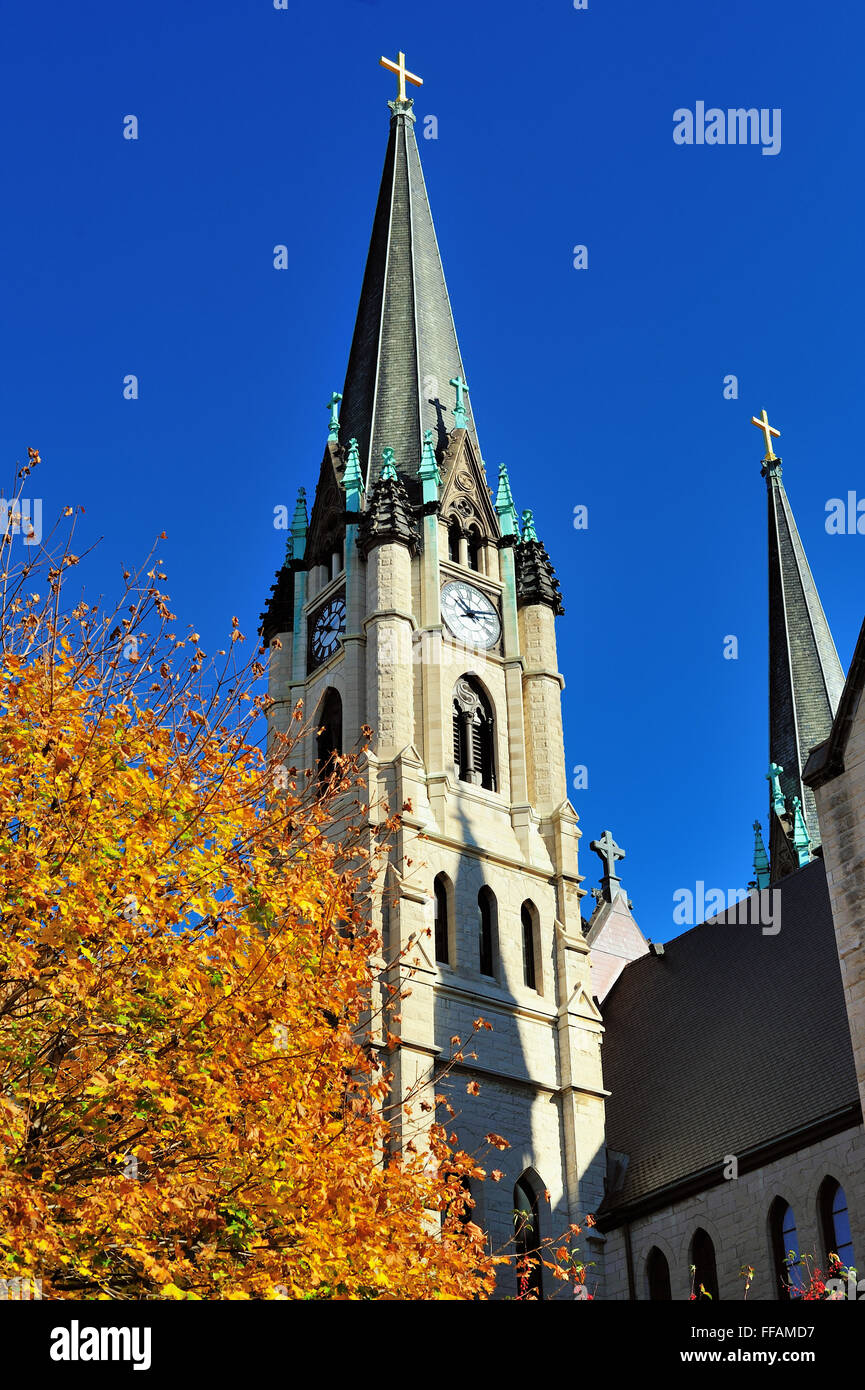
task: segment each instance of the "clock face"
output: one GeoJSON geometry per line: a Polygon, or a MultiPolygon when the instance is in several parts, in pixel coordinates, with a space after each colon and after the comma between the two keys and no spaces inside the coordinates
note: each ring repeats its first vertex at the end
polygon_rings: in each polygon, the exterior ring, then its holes
{"type": "Polygon", "coordinates": [[[451,632],[462,641],[480,648],[490,648],[498,641],[501,631],[501,624],[495,604],[481,591],[468,583],[454,580],[443,587],[441,595],[441,607],[443,616],[451,632]]]}
{"type": "Polygon", "coordinates": [[[345,632],[346,622],[346,607],[344,597],[340,595],[330,600],[319,613],[314,622],[311,641],[313,662],[318,665],[329,659],[336,651],[341,635],[345,632]]]}

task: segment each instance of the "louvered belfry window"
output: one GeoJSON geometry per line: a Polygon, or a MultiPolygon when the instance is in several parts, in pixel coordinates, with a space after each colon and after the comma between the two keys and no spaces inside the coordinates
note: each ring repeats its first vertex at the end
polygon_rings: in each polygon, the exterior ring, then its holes
{"type": "Polygon", "coordinates": [[[491,707],[485,695],[477,683],[469,677],[462,677],[456,683],[453,702],[454,773],[460,780],[491,790],[496,790],[494,746],[494,721],[491,707]]]}

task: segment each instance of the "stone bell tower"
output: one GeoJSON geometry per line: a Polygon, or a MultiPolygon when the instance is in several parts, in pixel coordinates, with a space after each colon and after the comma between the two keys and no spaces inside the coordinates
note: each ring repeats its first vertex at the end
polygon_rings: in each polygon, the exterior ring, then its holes
{"type": "MultiPolygon", "coordinates": [[[[601,1017],[591,997],[588,948],[582,928],[577,816],[567,798],[555,626],[563,612],[556,574],[528,510],[519,521],[505,464],[499,466],[495,496],[488,485],[414,132],[415,118],[404,82],[416,82],[401,57],[390,66],[399,79],[345,385],[331,400],[330,428],[310,516],[301,489],[285,561],[262,619],[264,640],[280,639],[269,662],[274,728],[285,729],[298,699],[319,732],[306,739],[306,766],[353,747],[368,723],[375,737],[365,761],[370,806],[405,810],[374,905],[390,979],[409,989],[388,1063],[403,1095],[416,1085],[450,1094],[460,1143],[505,1176],[476,1185],[474,1215],[496,1250],[514,1240],[516,1208],[518,1238],[527,1248],[596,1210],[603,1196],[604,1093],[601,1076],[601,1017]],[[447,1079],[437,1079],[456,1037],[466,1040],[478,1015],[493,1025],[471,1043],[478,1059],[461,1062],[447,1079]],[[483,1141],[492,1130],[511,1145],[491,1159],[483,1141]],[[471,1080],[481,1087],[477,1098],[466,1094],[471,1080]]],[[[590,1284],[601,1279],[601,1238],[585,1229],[579,1241],[580,1258],[596,1261],[590,1284]]],[[[544,1297],[569,1293],[542,1273],[544,1297]]],[[[512,1271],[504,1270],[501,1293],[514,1293],[512,1271]]]]}

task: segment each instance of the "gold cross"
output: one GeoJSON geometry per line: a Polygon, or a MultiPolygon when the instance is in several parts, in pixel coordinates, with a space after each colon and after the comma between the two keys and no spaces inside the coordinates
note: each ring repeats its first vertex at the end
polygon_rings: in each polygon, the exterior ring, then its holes
{"type": "Polygon", "coordinates": [[[769,424],[767,413],[764,407],[760,417],[753,416],[751,423],[762,430],[764,434],[766,446],[766,451],[764,462],[769,462],[776,461],[777,456],[774,453],[772,448],[771,437],[780,437],[780,431],[769,424]]]}
{"type": "Polygon", "coordinates": [[[413,84],[419,86],[423,85],[423,80],[406,69],[405,64],[405,54],[400,50],[397,62],[380,57],[380,65],[397,75],[398,79],[398,101],[407,101],[405,84],[407,80],[413,84]]]}

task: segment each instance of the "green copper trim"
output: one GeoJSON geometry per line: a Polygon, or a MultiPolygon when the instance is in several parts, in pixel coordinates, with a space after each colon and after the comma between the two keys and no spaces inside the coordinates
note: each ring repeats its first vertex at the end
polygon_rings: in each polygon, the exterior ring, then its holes
{"type": "Polygon", "coordinates": [[[772,762],[765,778],[770,781],[772,804],[775,814],[782,817],[786,814],[786,802],[780,787],[780,774],[785,770],[781,766],[772,762]]]}
{"type": "Polygon", "coordinates": [[[353,438],[349,442],[349,451],[345,470],[342,481],[342,485],[346,493],[346,510],[350,512],[360,512],[364,488],[363,477],[361,472],[357,439],[353,438]]]}
{"type": "Polygon", "coordinates": [[[499,467],[498,487],[495,503],[495,508],[498,515],[503,536],[510,535],[519,536],[518,518],[509,480],[506,464],[502,462],[499,467]]]}
{"type": "Polygon", "coordinates": [[[395,454],[392,448],[387,447],[382,450],[383,466],[380,475],[381,480],[397,481],[397,473],[394,464],[395,454]]]}
{"type": "Polygon", "coordinates": [[[327,407],[330,411],[328,442],[338,442],[339,423],[338,412],[338,406],[343,398],[341,394],[337,392],[333,392],[330,400],[327,404],[327,407]]]}
{"type": "Polygon", "coordinates": [[[418,472],[418,476],[422,483],[422,499],[424,503],[437,502],[442,479],[433,449],[431,428],[424,431],[424,439],[421,464],[418,472]]]}
{"type": "Polygon", "coordinates": [[[522,513],[521,523],[522,527],[521,534],[521,539],[524,544],[531,541],[538,542],[538,537],[535,529],[532,510],[524,510],[522,513]]]}
{"type": "Polygon", "coordinates": [[[770,874],[769,859],[762,836],[760,820],[755,820],[753,827],[755,833],[754,860],[753,864],[758,890],[762,891],[770,885],[770,874]]]}
{"type": "Polygon", "coordinates": [[[300,560],[304,558],[308,526],[308,519],[305,487],[301,487],[298,492],[296,506],[291,526],[292,558],[300,560]]]}
{"type": "Polygon", "coordinates": [[[469,391],[467,384],[461,377],[451,378],[449,383],[455,388],[456,396],[456,402],[453,412],[455,419],[455,428],[467,429],[468,423],[468,416],[463,401],[463,395],[469,391]]]}
{"type": "Polygon", "coordinates": [[[800,867],[810,862],[811,839],[806,826],[801,806],[801,801],[798,796],[794,796],[791,803],[793,814],[793,835],[792,842],[793,848],[797,855],[800,867]]]}

